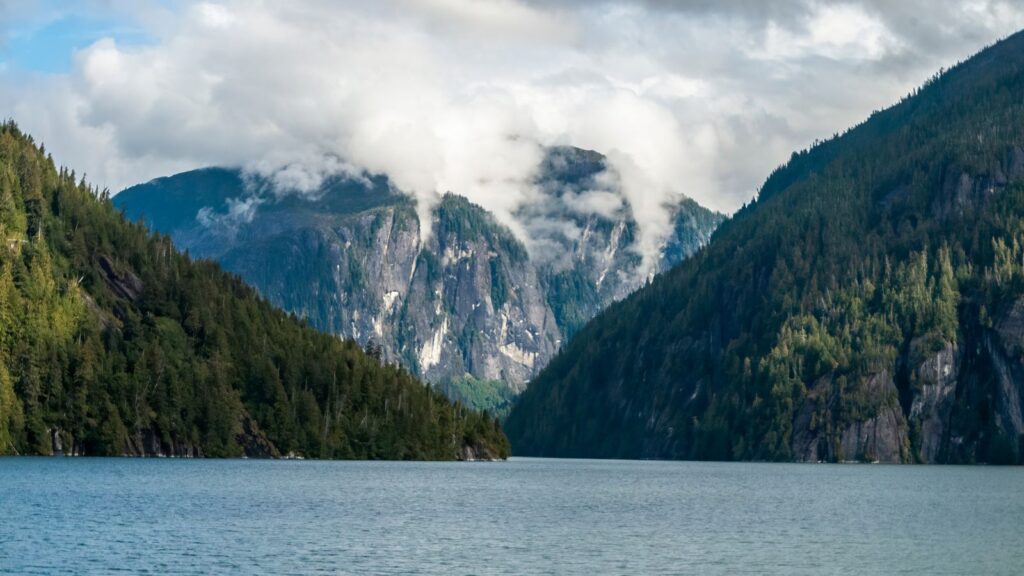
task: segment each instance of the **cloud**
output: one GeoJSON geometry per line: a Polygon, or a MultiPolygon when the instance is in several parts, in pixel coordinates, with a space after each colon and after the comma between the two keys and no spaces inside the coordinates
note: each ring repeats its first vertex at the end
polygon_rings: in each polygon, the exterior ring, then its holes
{"type": "Polygon", "coordinates": [[[197,221],[203,226],[209,228],[213,227],[232,232],[236,231],[239,225],[249,223],[253,220],[260,205],[264,203],[265,199],[259,196],[254,195],[242,199],[228,198],[227,212],[218,215],[211,207],[202,207],[197,214],[197,221]]]}
{"type": "Polygon", "coordinates": [[[761,49],[752,51],[751,56],[756,59],[777,60],[789,60],[811,54],[824,59],[847,61],[877,61],[903,48],[894,34],[879,17],[868,12],[863,6],[850,4],[818,6],[806,15],[798,30],[793,30],[769,20],[761,49]]]}
{"type": "Polygon", "coordinates": [[[0,47],[4,44],[6,37],[10,30],[10,24],[14,10],[14,0],[0,0],[0,47]]]}
{"type": "Polygon", "coordinates": [[[597,215],[609,219],[615,219],[620,216],[624,206],[621,196],[609,190],[588,190],[581,193],[568,193],[563,197],[563,201],[567,207],[577,213],[585,215],[597,215]]]}
{"type": "MultiPolygon", "coordinates": [[[[523,204],[539,201],[534,179],[546,145],[569,144],[603,152],[612,168],[605,184],[620,187],[639,221],[638,248],[649,262],[670,228],[666,207],[686,195],[711,208],[730,212],[752,197],[764,177],[796,149],[841,130],[904,95],[933,72],[1024,26],[1024,11],[1010,1],[938,2],[711,1],[661,2],[398,0],[334,2],[329,0],[180,2],[172,9],[163,3],[105,0],[82,4],[87,9],[112,11],[147,30],[152,41],[129,45],[109,37],[77,50],[69,73],[43,76],[7,70],[0,91],[0,106],[46,143],[61,162],[86,170],[93,180],[114,190],[154,177],[205,165],[237,165],[270,177],[283,189],[314,190],[322,178],[338,172],[386,174],[399,189],[414,195],[424,216],[446,190],[456,192],[487,208],[525,236],[526,227],[514,217],[523,204]]],[[[576,198],[577,208],[601,213],[616,209],[611,198],[598,194],[576,198]]],[[[0,14],[13,3],[0,0],[0,14]]]]}

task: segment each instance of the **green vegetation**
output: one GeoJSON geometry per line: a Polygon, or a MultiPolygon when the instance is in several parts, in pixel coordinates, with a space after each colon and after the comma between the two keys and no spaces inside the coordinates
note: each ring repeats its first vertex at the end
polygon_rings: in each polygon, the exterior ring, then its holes
{"type": "Polygon", "coordinates": [[[563,340],[569,340],[589,319],[592,312],[601,308],[602,299],[597,286],[589,279],[583,264],[578,262],[571,268],[550,272],[545,276],[547,299],[558,324],[563,333],[563,340]]]}
{"type": "Polygon", "coordinates": [[[51,159],[10,121],[0,128],[0,454],[49,454],[57,444],[66,452],[90,455],[153,454],[224,456],[289,454],[328,458],[454,459],[468,446],[485,455],[508,456],[508,445],[496,421],[448,400],[395,366],[382,366],[353,343],[315,332],[301,321],[271,307],[242,282],[207,261],[195,261],[175,251],[168,237],[149,233],[140,225],[127,223],[105,194],[99,195],[70,171],[56,169],[51,159]]]}
{"type": "MultiPolygon", "coordinates": [[[[482,239],[493,249],[494,253],[489,262],[490,272],[490,293],[494,308],[499,308],[507,302],[510,292],[514,289],[508,276],[508,268],[525,263],[529,257],[525,246],[496,221],[492,215],[470,202],[464,197],[448,193],[443,198],[437,209],[437,231],[440,250],[442,254],[450,248],[457,250],[457,246],[449,246],[447,242],[458,242],[467,239],[482,239]]],[[[437,278],[430,277],[431,282],[437,278]]]]}
{"type": "Polygon", "coordinates": [[[516,396],[515,392],[505,382],[498,380],[479,379],[470,374],[466,374],[462,377],[440,385],[446,396],[457,400],[473,410],[489,413],[499,419],[503,419],[508,413],[516,396]]]}
{"type": "MultiPolygon", "coordinates": [[[[213,218],[226,216],[233,204],[250,197],[261,198],[274,197],[274,202],[264,202],[263,209],[282,212],[311,210],[307,196],[295,194],[276,197],[270,180],[247,174],[236,168],[211,167],[182,173],[133,186],[119,193],[114,202],[133,221],[143,219],[152,230],[167,232],[195,221],[198,211],[206,209],[213,218]]],[[[367,176],[357,179],[339,176],[326,179],[314,196],[318,198],[317,209],[338,214],[352,214],[385,206],[400,204],[411,205],[411,200],[394,191],[384,176],[367,176]]]]}
{"type": "Polygon", "coordinates": [[[818,438],[818,457],[873,459],[874,453],[843,454],[843,434],[884,414],[894,414],[892,432],[908,439],[896,448],[902,461],[922,460],[923,414],[912,410],[922,391],[916,372],[921,363],[949,345],[958,351],[952,406],[934,418],[944,429],[934,440],[942,446],[930,459],[949,462],[1020,462],[1021,431],[1012,415],[1021,411],[1019,396],[1004,391],[1022,386],[1021,352],[1005,339],[1019,337],[1007,319],[1024,294],[1024,36],[1017,34],[931,81],[906,99],[847,132],[797,154],[768,178],[757,199],[719,227],[709,247],[590,322],[531,384],[505,423],[517,453],[536,455],[781,460],[806,457],[796,438],[818,438]]]}

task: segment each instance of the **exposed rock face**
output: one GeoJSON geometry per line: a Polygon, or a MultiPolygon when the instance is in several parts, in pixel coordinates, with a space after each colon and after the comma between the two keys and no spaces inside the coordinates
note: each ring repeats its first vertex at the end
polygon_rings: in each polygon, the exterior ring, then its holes
{"type": "Polygon", "coordinates": [[[892,377],[888,371],[883,371],[871,376],[863,385],[863,389],[873,405],[866,418],[845,422],[839,421],[839,430],[832,430],[828,427],[837,421],[833,413],[836,407],[832,392],[834,384],[831,378],[821,378],[809,393],[795,419],[792,449],[795,459],[801,461],[858,461],[899,463],[907,460],[908,447],[907,426],[897,400],[897,390],[892,377]]]}
{"type": "Polygon", "coordinates": [[[586,322],[610,304],[627,296],[659,272],[669,269],[688,257],[710,240],[711,234],[724,218],[719,214],[708,211],[687,198],[665,209],[672,231],[654,255],[645,259],[637,247],[638,226],[629,203],[608,179],[615,174],[608,169],[603,156],[595,152],[569,147],[557,147],[550,150],[541,167],[537,185],[542,194],[538,201],[520,208],[516,218],[527,227],[532,242],[531,253],[547,293],[547,298],[565,338],[571,337],[586,322]]]}
{"type": "Polygon", "coordinates": [[[901,410],[895,378],[887,371],[878,372],[859,388],[874,405],[870,415],[833,429],[835,403],[832,393],[834,382],[828,376],[816,382],[808,391],[794,419],[792,444],[793,458],[800,461],[876,461],[886,463],[918,462],[923,463],[999,461],[991,452],[1000,450],[1000,441],[1012,451],[1014,446],[1024,446],[1024,297],[1010,304],[991,329],[979,326],[968,327],[955,342],[944,342],[939,350],[925,353],[921,341],[910,342],[906,355],[897,360],[897,365],[923,358],[908,375],[909,402],[901,410]],[[977,412],[991,412],[1000,438],[993,438],[987,422],[977,422],[977,412]]]}
{"type": "MultiPolygon", "coordinates": [[[[413,207],[404,202],[334,219],[328,224],[289,232],[255,244],[242,243],[219,256],[222,263],[254,284],[271,300],[307,318],[322,330],[382,346],[385,360],[400,362],[434,383],[467,373],[483,379],[502,380],[519,387],[556,351],[561,335],[543,294],[536,270],[531,266],[523,246],[485,212],[461,198],[448,195],[439,207],[437,226],[424,245],[413,207]]],[[[274,213],[257,214],[252,227],[270,226],[274,213]]]]}
{"type": "Polygon", "coordinates": [[[552,358],[564,340],[593,315],[645,282],[652,273],[674,264],[702,247],[723,217],[686,200],[671,211],[675,228],[651,270],[640,271],[641,258],[633,246],[636,227],[628,203],[618,196],[619,207],[604,215],[579,208],[578,198],[605,185],[598,178],[607,169],[600,154],[569,148],[553,149],[537,180],[541,200],[517,214],[535,241],[529,247],[483,209],[456,195],[445,195],[427,234],[410,200],[392,190],[385,178],[328,181],[318,195],[277,197],[267,184],[244,179],[238,171],[213,169],[192,172],[134,187],[116,196],[114,201],[132,219],[146,216],[148,225],[171,236],[177,245],[195,256],[213,258],[254,286],[270,301],[307,319],[318,329],[381,347],[384,361],[398,362],[433,383],[443,384],[467,375],[480,380],[503,381],[517,393],[552,358]]]}
{"type": "Polygon", "coordinates": [[[908,381],[909,401],[901,412],[894,378],[886,371],[874,375],[863,389],[878,407],[873,415],[846,425],[839,431],[830,430],[821,423],[832,421],[830,397],[831,379],[824,379],[810,389],[795,418],[792,446],[795,459],[803,461],[876,461],[889,463],[912,462],[928,463],[992,461],[997,442],[1020,443],[1024,438],[1024,334],[1024,298],[1013,303],[997,322],[994,330],[975,326],[958,336],[958,343],[944,342],[938,351],[920,354],[920,342],[912,342],[905,357],[899,359],[897,364],[924,357],[910,372],[908,381]],[[1001,439],[995,439],[975,417],[980,407],[992,411],[1001,439]]]}
{"type": "Polygon", "coordinates": [[[910,460],[921,462],[955,462],[1000,461],[1000,450],[1017,451],[1024,442],[1024,321],[1024,298],[1010,303],[995,319],[994,328],[979,326],[965,326],[955,343],[948,342],[938,351],[931,354],[913,371],[910,384],[913,395],[907,418],[913,452],[910,460]],[[979,422],[976,416],[978,412],[991,413],[994,422],[979,422]]]}
{"type": "Polygon", "coordinates": [[[1024,148],[1017,146],[1011,146],[1006,149],[1005,156],[998,161],[993,161],[992,165],[981,174],[972,174],[955,165],[949,165],[943,179],[941,194],[937,195],[933,207],[933,214],[940,217],[948,217],[952,215],[963,215],[965,211],[975,210],[984,207],[990,199],[1005,189],[1008,184],[1024,179],[1024,148]]]}
{"type": "Polygon", "coordinates": [[[985,347],[992,359],[996,381],[992,394],[997,407],[996,413],[997,425],[1011,440],[1024,440],[1024,406],[1022,399],[1024,395],[1024,297],[1015,301],[1006,314],[1002,316],[996,325],[995,338],[986,338],[985,347]]]}
{"type": "Polygon", "coordinates": [[[119,271],[118,268],[110,258],[101,254],[98,258],[100,268],[103,273],[103,279],[115,294],[134,303],[139,297],[143,289],[143,285],[140,279],[129,271],[125,272],[119,271]]]}
{"type": "Polygon", "coordinates": [[[885,407],[880,414],[866,421],[852,423],[843,432],[838,455],[854,455],[854,459],[861,461],[895,463],[906,461],[904,448],[906,444],[905,426],[899,410],[892,407],[885,407]]]}
{"type": "Polygon", "coordinates": [[[873,462],[900,463],[906,461],[906,426],[898,407],[885,406],[880,409],[878,414],[866,420],[853,422],[849,424],[842,430],[838,448],[833,456],[838,461],[851,460],[873,462]]]}
{"type": "Polygon", "coordinates": [[[260,429],[256,421],[252,418],[248,412],[244,412],[240,418],[237,437],[239,445],[241,446],[245,457],[252,458],[280,458],[281,455],[278,449],[267,438],[260,429]]]}
{"type": "Polygon", "coordinates": [[[468,444],[463,447],[459,460],[468,462],[481,461],[502,461],[506,459],[493,452],[487,447],[483,445],[468,444]]]}
{"type": "MultiPolygon", "coordinates": [[[[415,355],[413,366],[430,381],[437,382],[466,373],[482,379],[503,380],[518,390],[556,351],[561,337],[555,318],[545,300],[540,281],[525,252],[509,232],[461,198],[448,197],[440,207],[438,231],[426,245],[426,254],[441,255],[435,262],[430,256],[420,258],[424,266],[417,267],[399,325],[404,332],[402,342],[412,344],[415,355]],[[460,226],[477,218],[482,226],[460,226]]],[[[408,350],[400,350],[408,358],[408,350]]]]}
{"type": "Polygon", "coordinates": [[[960,351],[953,343],[947,343],[945,347],[920,365],[914,373],[916,390],[910,410],[910,419],[919,423],[919,459],[924,462],[937,462],[941,457],[952,408],[955,402],[956,382],[960,367],[960,351]]]}
{"type": "MultiPolygon", "coordinates": [[[[132,457],[163,457],[186,458],[200,458],[204,456],[200,448],[188,442],[164,442],[161,438],[159,431],[154,429],[143,429],[125,439],[124,444],[120,451],[120,455],[132,457]]],[[[79,439],[67,431],[56,428],[50,428],[49,433],[51,440],[51,450],[47,455],[58,456],[80,456],[89,452],[79,439]]]]}

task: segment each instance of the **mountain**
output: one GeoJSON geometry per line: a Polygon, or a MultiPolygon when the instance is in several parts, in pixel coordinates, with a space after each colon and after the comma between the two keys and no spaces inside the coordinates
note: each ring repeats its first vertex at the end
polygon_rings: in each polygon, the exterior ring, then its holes
{"type": "MultiPolygon", "coordinates": [[[[424,234],[412,199],[397,192],[384,176],[342,175],[329,179],[314,194],[280,193],[271,182],[234,169],[210,168],[162,178],[124,190],[112,200],[129,217],[171,236],[177,246],[195,256],[214,259],[255,287],[267,300],[308,320],[314,327],[380,349],[384,357],[402,365],[468,405],[500,414],[572,333],[604,307],[642,285],[649,276],[634,245],[637,225],[625,196],[603,180],[611,171],[601,154],[568,147],[550,148],[535,181],[539,199],[513,215],[533,240],[530,250],[512,231],[480,207],[457,195],[446,194],[434,211],[429,234],[424,234]],[[581,205],[587,194],[600,194],[608,206],[598,213],[581,205]]],[[[687,200],[669,209],[674,227],[652,272],[679,262],[704,244],[723,217],[687,200]]]]}
{"type": "Polygon", "coordinates": [[[1020,463],[1024,442],[1024,98],[1024,35],[1018,33],[926,83],[920,90],[843,134],[797,154],[768,178],[756,199],[718,229],[708,247],[597,317],[534,379],[507,419],[506,430],[518,455],[755,460],[1020,463]]]}
{"type": "Polygon", "coordinates": [[[207,261],[194,261],[173,249],[170,239],[125,221],[108,199],[60,168],[10,121],[0,127],[0,454],[149,455],[189,456],[297,456],[329,458],[446,459],[508,456],[508,444],[495,420],[454,404],[401,369],[369,356],[355,343],[319,333],[295,317],[275,309],[237,278],[207,261]]]}

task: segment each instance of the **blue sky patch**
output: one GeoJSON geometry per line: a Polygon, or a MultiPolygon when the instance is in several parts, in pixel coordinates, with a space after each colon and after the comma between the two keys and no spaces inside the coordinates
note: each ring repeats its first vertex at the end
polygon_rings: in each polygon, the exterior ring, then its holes
{"type": "Polygon", "coordinates": [[[112,37],[120,45],[144,44],[151,40],[146,31],[129,21],[87,15],[73,11],[62,11],[54,10],[48,16],[29,18],[11,23],[4,43],[0,47],[0,70],[19,70],[31,72],[56,74],[67,72],[72,65],[74,52],[86,48],[102,38],[112,37]]]}

